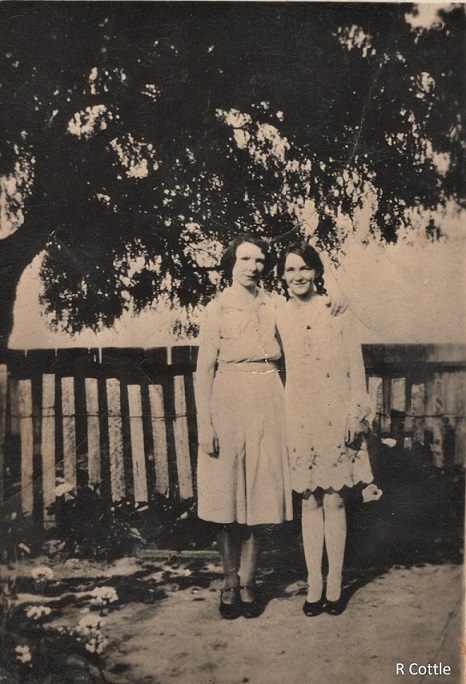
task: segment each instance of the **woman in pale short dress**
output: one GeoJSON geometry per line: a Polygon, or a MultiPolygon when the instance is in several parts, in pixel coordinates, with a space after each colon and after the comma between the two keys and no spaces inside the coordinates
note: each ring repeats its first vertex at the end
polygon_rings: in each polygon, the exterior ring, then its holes
{"type": "MultiPolygon", "coordinates": [[[[285,406],[286,414],[286,431],[293,489],[302,495],[302,526],[304,549],[308,573],[308,593],[303,608],[306,615],[313,616],[325,611],[333,615],[339,615],[345,608],[341,594],[343,561],[346,538],[345,490],[359,483],[372,483],[373,477],[363,435],[371,410],[366,384],[361,345],[356,332],[355,322],[349,310],[339,317],[332,316],[325,304],[322,261],[316,251],[305,242],[290,244],[281,261],[280,272],[285,281],[290,299],[278,313],[277,324],[284,351],[286,368],[285,406]],[[325,595],[323,591],[322,561],[325,546],[328,564],[325,595]]],[[[363,492],[363,500],[376,500],[381,493],[374,484],[363,492]]]]}
{"type": "Polygon", "coordinates": [[[262,612],[253,588],[259,551],[257,525],[278,524],[292,518],[292,496],[284,426],[284,408],[283,387],[277,367],[281,351],[276,329],[276,312],[282,301],[280,297],[266,292],[258,286],[260,278],[268,269],[269,259],[267,244],[253,236],[242,236],[232,241],[223,259],[224,275],[232,280],[232,285],[224,290],[206,307],[204,323],[201,327],[196,385],[199,447],[198,466],[198,513],[200,518],[218,524],[217,543],[224,570],[224,587],[221,593],[219,610],[223,618],[233,619],[239,616],[256,617],[262,612]]]}

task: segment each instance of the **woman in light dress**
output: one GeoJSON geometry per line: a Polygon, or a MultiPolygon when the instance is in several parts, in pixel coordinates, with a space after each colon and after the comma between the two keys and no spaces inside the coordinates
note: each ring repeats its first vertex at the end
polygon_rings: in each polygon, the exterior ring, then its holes
{"type": "MultiPolygon", "coordinates": [[[[302,532],[308,576],[308,594],[302,610],[309,616],[317,615],[325,611],[333,615],[339,615],[345,608],[341,593],[342,573],[346,536],[345,491],[358,483],[371,483],[373,479],[367,451],[362,434],[367,425],[371,409],[367,393],[361,345],[356,335],[354,321],[349,311],[338,317],[332,316],[325,304],[322,262],[317,252],[306,242],[290,244],[281,261],[280,272],[285,281],[290,299],[278,312],[277,323],[285,357],[286,369],[285,403],[286,409],[286,431],[293,489],[302,495],[302,532]],[[325,545],[328,564],[325,595],[323,591],[322,562],[325,545]]],[[[374,484],[364,490],[363,501],[376,500],[381,493],[374,484]]]]}
{"type": "Polygon", "coordinates": [[[230,620],[239,616],[256,617],[262,612],[254,590],[255,575],[259,551],[257,525],[281,523],[292,518],[292,496],[284,427],[283,389],[276,363],[282,355],[276,332],[276,311],[282,300],[258,287],[259,279],[268,271],[270,259],[267,244],[253,236],[241,236],[232,241],[223,259],[223,268],[226,278],[232,280],[232,285],[224,290],[206,307],[204,324],[201,328],[197,369],[197,407],[199,448],[198,467],[198,513],[200,518],[218,523],[217,546],[223,563],[224,581],[219,607],[221,616],[230,620]]]}

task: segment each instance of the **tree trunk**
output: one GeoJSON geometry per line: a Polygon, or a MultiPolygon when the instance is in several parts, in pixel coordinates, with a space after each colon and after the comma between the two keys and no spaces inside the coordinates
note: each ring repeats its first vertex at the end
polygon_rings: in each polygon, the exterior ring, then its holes
{"type": "Polygon", "coordinates": [[[13,234],[3,239],[0,244],[0,363],[5,359],[8,343],[13,327],[13,313],[17,287],[22,274],[33,259],[45,246],[49,235],[49,231],[36,225],[32,225],[26,221],[26,224],[19,229],[13,234]]]}

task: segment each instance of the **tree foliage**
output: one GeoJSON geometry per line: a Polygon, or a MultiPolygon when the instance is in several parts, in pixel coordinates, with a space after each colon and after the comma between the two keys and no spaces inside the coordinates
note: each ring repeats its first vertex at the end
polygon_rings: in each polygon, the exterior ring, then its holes
{"type": "MultiPolygon", "coordinates": [[[[461,7],[441,14],[442,25],[426,30],[414,30],[405,17],[413,5],[282,3],[7,3],[1,3],[0,99],[5,132],[0,149],[5,225],[1,274],[4,292],[10,293],[25,265],[45,247],[42,275],[45,283],[43,303],[56,322],[70,331],[111,324],[127,308],[139,310],[161,298],[188,308],[207,301],[218,286],[217,262],[224,245],[239,231],[251,230],[273,240],[279,249],[289,235],[306,232],[323,248],[338,251],[350,231],[359,230],[364,241],[372,234],[392,242],[410,222],[413,208],[439,210],[463,195],[461,107],[464,19],[461,7]]],[[[442,233],[431,217],[425,223],[429,238],[442,233]]]]}

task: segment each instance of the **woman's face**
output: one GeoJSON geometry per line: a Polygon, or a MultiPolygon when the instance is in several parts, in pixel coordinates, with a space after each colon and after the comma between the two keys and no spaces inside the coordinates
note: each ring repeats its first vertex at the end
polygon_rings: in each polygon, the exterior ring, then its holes
{"type": "Polygon", "coordinates": [[[263,272],[265,264],[265,256],[261,249],[252,243],[245,242],[239,245],[236,251],[236,258],[234,266],[232,270],[232,277],[233,283],[241,285],[246,288],[250,289],[256,286],[263,272]]]}
{"type": "Polygon", "coordinates": [[[284,271],[284,277],[289,293],[294,296],[300,298],[305,298],[314,291],[314,282],[317,275],[317,271],[306,264],[302,257],[294,253],[290,253],[285,260],[284,271]]]}

